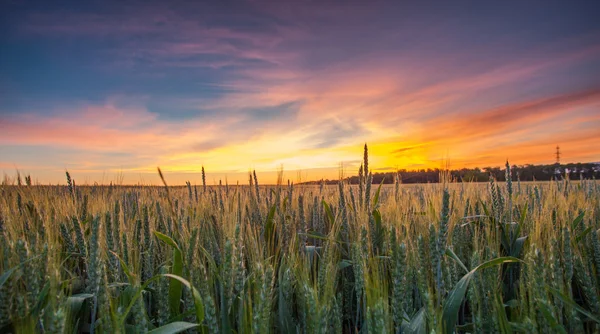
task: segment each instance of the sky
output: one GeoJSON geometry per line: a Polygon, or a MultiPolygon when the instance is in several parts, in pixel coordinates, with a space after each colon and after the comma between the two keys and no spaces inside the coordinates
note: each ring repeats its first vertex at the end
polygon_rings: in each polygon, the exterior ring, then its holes
{"type": "Polygon", "coordinates": [[[160,184],[156,167],[160,166],[170,184],[199,183],[201,165],[207,170],[207,183],[247,183],[248,171],[256,168],[260,183],[274,183],[280,169],[291,182],[311,180],[356,174],[365,142],[369,144],[372,171],[449,167],[502,166],[508,158],[511,164],[554,163],[555,146],[560,145],[563,162],[600,162],[600,19],[600,1],[330,1],[60,1],[29,1],[5,0],[0,2],[0,172],[13,178],[17,170],[42,183],[65,183],[65,169],[80,183],[160,184]]]}

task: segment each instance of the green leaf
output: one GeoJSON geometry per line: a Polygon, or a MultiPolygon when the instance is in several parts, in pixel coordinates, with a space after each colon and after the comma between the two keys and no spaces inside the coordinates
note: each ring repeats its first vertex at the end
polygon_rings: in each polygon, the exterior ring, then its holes
{"type": "Polygon", "coordinates": [[[335,219],[331,210],[329,206],[325,200],[322,201],[326,214],[326,218],[327,216],[330,226],[334,225],[335,219]]]}
{"type": "Polygon", "coordinates": [[[576,237],[576,242],[580,242],[585,236],[591,232],[592,228],[592,226],[589,226],[581,233],[576,237]]]}
{"type": "Polygon", "coordinates": [[[175,317],[171,318],[166,321],[166,323],[176,322],[177,321],[181,321],[186,318],[195,314],[196,312],[195,308],[194,310],[190,309],[190,310],[184,312],[180,314],[175,317]]]}
{"type": "Polygon", "coordinates": [[[379,202],[379,200],[381,188],[384,182],[385,178],[383,178],[375,194],[373,199],[373,203],[372,207],[373,209],[377,209],[379,202]]]}
{"type": "Polygon", "coordinates": [[[583,308],[568,297],[557,290],[553,288],[548,287],[548,289],[555,297],[559,299],[566,304],[572,307],[576,310],[589,318],[594,321],[598,323],[600,323],[600,319],[599,318],[583,308]]]}
{"type": "Polygon", "coordinates": [[[80,312],[85,300],[86,300],[95,296],[92,294],[79,294],[73,295],[68,297],[66,303],[66,310],[67,314],[65,324],[68,328],[65,328],[65,333],[73,332],[67,329],[71,328],[69,326],[73,326],[72,328],[76,330],[77,326],[76,324],[78,321],[77,316],[80,312]]]}
{"type": "Polygon", "coordinates": [[[338,264],[338,269],[341,270],[350,266],[352,266],[352,262],[348,260],[342,259],[338,264]]]}
{"type": "Polygon", "coordinates": [[[92,294],[86,293],[83,293],[79,294],[73,295],[69,297],[68,296],[68,300],[74,300],[72,301],[82,300],[82,301],[86,299],[91,298],[95,295],[92,294]]]}
{"type": "MultiPolygon", "coordinates": [[[[160,240],[174,248],[173,257],[173,262],[171,270],[171,274],[177,276],[181,276],[183,273],[183,258],[181,250],[177,244],[172,238],[157,231],[154,231],[154,233],[160,240]]],[[[180,306],[183,286],[178,280],[172,280],[169,285],[169,290],[168,295],[169,301],[169,305],[171,317],[176,316],[180,311],[180,306]]]]}
{"type": "Polygon", "coordinates": [[[200,325],[198,324],[190,323],[188,322],[176,321],[155,329],[148,332],[148,334],[170,334],[179,333],[196,327],[200,325]]]}
{"type": "Polygon", "coordinates": [[[277,208],[275,204],[270,208],[270,209],[268,214],[266,224],[273,223],[275,213],[277,208]]]}
{"type": "Polygon", "coordinates": [[[382,219],[381,214],[378,209],[376,209],[372,211],[373,218],[375,223],[374,225],[375,229],[372,236],[373,242],[376,248],[377,247],[381,247],[383,244],[384,234],[382,224],[382,219]]]}
{"type": "Polygon", "coordinates": [[[79,294],[73,295],[68,297],[67,301],[67,305],[69,305],[69,307],[73,306],[76,308],[77,306],[81,307],[81,304],[86,300],[95,296],[92,294],[84,293],[79,294]]]}
{"type": "Polygon", "coordinates": [[[180,282],[188,288],[192,293],[194,299],[194,303],[196,310],[197,321],[201,324],[204,319],[204,307],[203,302],[201,296],[199,292],[190,282],[179,276],[174,275],[170,274],[165,274],[162,276],[168,277],[172,279],[180,282]]]}
{"type": "Polygon", "coordinates": [[[465,323],[467,324],[460,325],[456,325],[456,329],[460,331],[461,332],[473,333],[475,327],[473,323],[465,323]]]}
{"type": "Polygon", "coordinates": [[[406,333],[415,334],[426,334],[426,321],[425,312],[426,312],[424,307],[422,307],[413,318],[407,326],[406,324],[405,331],[406,333]]]}
{"type": "Polygon", "coordinates": [[[289,200],[287,196],[285,196],[283,200],[282,206],[283,212],[287,212],[287,207],[289,200]]]}
{"type": "Polygon", "coordinates": [[[469,271],[465,265],[462,262],[459,257],[455,254],[451,248],[447,248],[445,254],[455,260],[464,270],[464,271],[468,273],[469,271]]]}
{"type": "Polygon", "coordinates": [[[490,218],[492,218],[492,217],[487,207],[485,202],[484,202],[480,199],[477,201],[479,202],[483,209],[483,211],[485,215],[486,216],[490,218]]]}
{"type": "Polygon", "coordinates": [[[528,236],[524,236],[516,239],[513,246],[511,254],[512,257],[520,257],[521,250],[522,250],[528,236]]]}
{"type": "Polygon", "coordinates": [[[323,247],[308,245],[304,247],[304,250],[307,255],[309,259],[312,259],[314,255],[320,256],[320,252],[322,248],[323,247]]]}
{"type": "Polygon", "coordinates": [[[571,225],[572,230],[574,231],[581,222],[583,219],[585,212],[586,211],[582,211],[574,220],[571,225]]]}
{"type": "MultiPolygon", "coordinates": [[[[180,313],[180,306],[183,286],[178,282],[172,280],[169,286],[169,294],[168,294],[171,313],[171,316],[175,316],[180,313]]],[[[173,266],[172,267],[171,274],[179,276],[183,275],[183,259],[181,251],[175,251],[174,254],[173,266]]]]}
{"type": "MultiPolygon", "coordinates": [[[[278,307],[277,316],[278,320],[279,328],[282,333],[291,333],[295,332],[294,327],[294,320],[292,316],[293,305],[289,303],[289,299],[285,297],[285,292],[282,288],[278,289],[277,303],[278,307]]],[[[279,272],[279,282],[282,282],[283,278],[282,276],[285,271],[284,267],[282,266],[279,272]]]]}
{"type": "Polygon", "coordinates": [[[536,300],[536,308],[539,309],[546,320],[551,327],[553,333],[560,333],[564,334],[568,333],[566,331],[557,321],[549,307],[549,305],[544,301],[537,299],[536,300]]]}
{"type": "Polygon", "coordinates": [[[265,234],[265,240],[270,241],[273,234],[274,226],[275,222],[274,221],[274,217],[276,210],[276,205],[274,204],[270,209],[266,219],[264,232],[265,234]]]}
{"type": "Polygon", "coordinates": [[[528,327],[523,324],[524,323],[516,322],[510,322],[511,329],[513,332],[526,333],[530,333],[528,327]]]}
{"type": "Polygon", "coordinates": [[[150,278],[140,287],[135,290],[135,292],[129,301],[129,305],[125,308],[124,312],[120,314],[120,319],[119,317],[118,323],[120,326],[124,326],[127,318],[131,310],[139,298],[141,298],[143,292],[146,287],[151,283],[156,280],[157,280],[163,276],[161,275],[157,275],[150,278]]]}
{"type": "Polygon", "coordinates": [[[199,244],[196,245],[196,246],[199,252],[204,256],[204,260],[208,263],[209,267],[211,270],[213,275],[218,279],[220,279],[220,277],[216,263],[211,253],[210,253],[203,247],[199,244]]]}
{"type": "Polygon", "coordinates": [[[42,256],[40,255],[36,255],[38,256],[31,257],[19,264],[14,267],[7,270],[0,276],[0,289],[6,281],[7,281],[14,271],[24,264],[40,257],[42,256]]]}
{"type": "Polygon", "coordinates": [[[5,282],[9,279],[12,274],[17,268],[19,266],[16,266],[5,271],[0,277],[0,288],[2,287],[5,282]]]}
{"type": "Polygon", "coordinates": [[[442,321],[443,333],[447,333],[449,334],[454,333],[459,310],[467,290],[469,283],[477,271],[498,265],[503,263],[516,262],[523,262],[515,257],[500,257],[495,259],[485,262],[476,267],[462,277],[450,293],[444,303],[442,321]]]}
{"type": "Polygon", "coordinates": [[[511,329],[510,328],[510,324],[507,317],[505,308],[504,307],[502,301],[502,297],[498,294],[496,294],[495,301],[496,307],[495,307],[497,323],[501,333],[505,333],[508,334],[512,333],[511,329]]]}
{"type": "Polygon", "coordinates": [[[50,287],[50,282],[46,282],[46,283],[43,288],[38,295],[37,301],[35,306],[33,310],[32,309],[32,314],[36,316],[37,317],[45,306],[46,306],[48,299],[50,287]]]}
{"type": "Polygon", "coordinates": [[[164,234],[157,231],[154,231],[155,236],[160,240],[164,242],[174,248],[178,250],[180,250],[179,245],[170,237],[164,234]]]}
{"type": "Polygon", "coordinates": [[[274,204],[269,211],[265,225],[264,232],[264,239],[267,245],[267,252],[268,256],[273,256],[277,253],[278,249],[277,242],[278,241],[277,236],[277,226],[274,218],[275,214],[277,208],[275,204],[274,204]]]}
{"type": "Polygon", "coordinates": [[[160,274],[152,277],[145,281],[143,285],[139,288],[137,290],[119,319],[119,325],[124,326],[126,320],[131,310],[137,301],[142,296],[142,292],[153,282],[159,279],[164,277],[179,281],[179,282],[187,287],[192,293],[196,310],[197,320],[200,324],[204,319],[204,309],[202,299],[198,290],[193,287],[189,282],[182,277],[170,274],[160,274]]]}
{"type": "Polygon", "coordinates": [[[329,240],[329,238],[325,235],[322,234],[318,232],[309,232],[307,233],[298,233],[298,235],[302,235],[311,238],[323,240],[329,240]]]}
{"type": "Polygon", "coordinates": [[[526,202],[521,211],[521,213],[519,221],[520,225],[523,225],[526,218],[526,217],[528,210],[528,202],[527,204],[526,202]]]}
{"type": "Polygon", "coordinates": [[[127,276],[131,285],[135,284],[135,275],[132,273],[131,272],[127,265],[124,261],[116,252],[112,251],[109,251],[118,258],[120,262],[122,268],[124,272],[127,276]]]}
{"type": "Polygon", "coordinates": [[[374,216],[375,224],[377,227],[381,227],[382,223],[382,219],[380,211],[377,209],[376,209],[372,211],[372,215],[374,216]]]}

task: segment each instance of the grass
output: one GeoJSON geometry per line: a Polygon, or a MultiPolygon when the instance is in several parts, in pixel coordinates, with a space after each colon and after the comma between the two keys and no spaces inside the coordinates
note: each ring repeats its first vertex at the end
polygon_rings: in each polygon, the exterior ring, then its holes
{"type": "Polygon", "coordinates": [[[170,187],[159,169],[165,187],[81,187],[67,174],[67,186],[2,185],[0,189],[0,333],[178,333],[447,333],[538,332],[593,333],[600,331],[600,243],[597,230],[600,226],[600,185],[594,180],[571,181],[567,179],[534,183],[512,182],[509,166],[505,183],[455,183],[445,174],[443,184],[380,186],[371,182],[366,146],[359,185],[317,186],[260,186],[255,173],[250,175],[248,186],[200,186],[170,187]]]}

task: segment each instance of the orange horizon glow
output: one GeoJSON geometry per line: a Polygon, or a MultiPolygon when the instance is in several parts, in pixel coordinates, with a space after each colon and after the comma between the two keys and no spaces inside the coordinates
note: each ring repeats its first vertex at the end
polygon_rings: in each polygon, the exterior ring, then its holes
{"type": "Polygon", "coordinates": [[[6,50],[0,56],[0,173],[13,178],[18,170],[43,184],[65,184],[65,169],[80,183],[161,184],[156,169],[160,165],[170,184],[201,183],[200,170],[204,165],[209,183],[247,184],[249,170],[256,170],[261,184],[274,184],[283,165],[284,179],[296,182],[339,178],[341,164],[346,176],[355,175],[361,162],[364,143],[368,143],[372,171],[501,166],[508,160],[512,164],[553,164],[555,147],[560,144],[563,162],[600,162],[600,27],[591,10],[564,5],[524,4],[518,10],[503,4],[473,5],[470,12],[455,6],[430,7],[387,2],[348,2],[315,4],[242,2],[232,8],[189,3],[178,9],[159,3],[101,9],[85,4],[72,9],[57,4],[41,10],[7,6],[9,32],[0,39],[6,50]]]}

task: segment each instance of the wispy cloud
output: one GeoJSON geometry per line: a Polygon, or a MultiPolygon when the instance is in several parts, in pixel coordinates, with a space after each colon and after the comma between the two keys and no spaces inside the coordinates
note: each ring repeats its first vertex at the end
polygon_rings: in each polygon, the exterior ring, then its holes
{"type": "Polygon", "coordinates": [[[438,130],[428,138],[434,140],[442,140],[446,138],[459,138],[464,141],[474,137],[490,136],[529,127],[533,124],[537,124],[579,106],[585,105],[596,104],[600,102],[600,88],[583,91],[563,94],[556,96],[550,96],[539,99],[505,105],[497,108],[485,110],[475,110],[444,118],[443,115],[429,121],[423,125],[438,130]]]}
{"type": "MultiPolygon", "coordinates": [[[[70,8],[54,5],[43,11],[16,6],[10,24],[8,66],[1,65],[0,87],[10,87],[10,94],[0,95],[0,164],[31,166],[36,152],[61,152],[43,159],[48,170],[62,170],[67,159],[70,167],[91,173],[121,170],[131,174],[154,171],[156,164],[185,175],[205,164],[211,171],[242,175],[251,167],[271,173],[282,164],[291,169],[313,170],[335,177],[340,161],[352,165],[365,141],[371,146],[373,169],[434,166],[447,157],[458,165],[500,164],[504,159],[546,161],[545,149],[559,140],[573,159],[600,160],[593,140],[600,139],[596,130],[600,91],[600,26],[592,24],[585,26],[538,6],[524,5],[518,17],[501,5],[490,11],[475,5],[471,15],[452,6],[429,9],[417,5],[353,1],[343,3],[327,2],[316,4],[253,2],[203,4],[158,2],[96,5],[83,3],[70,8]]],[[[590,14],[568,7],[564,10],[585,21],[590,14]]]]}

